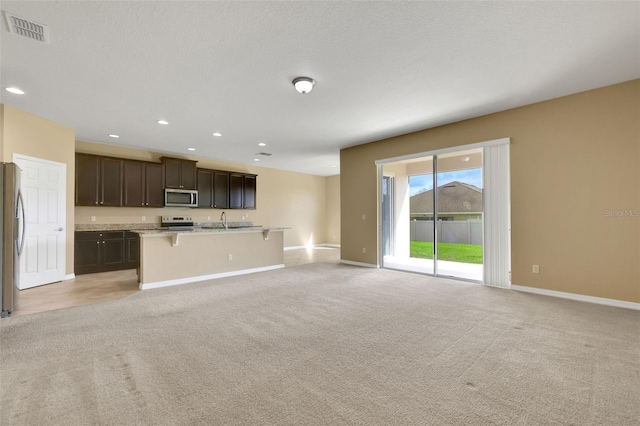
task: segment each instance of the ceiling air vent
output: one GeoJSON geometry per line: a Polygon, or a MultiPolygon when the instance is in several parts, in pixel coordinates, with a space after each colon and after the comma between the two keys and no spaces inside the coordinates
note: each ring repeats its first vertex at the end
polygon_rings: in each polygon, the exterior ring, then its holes
{"type": "Polygon", "coordinates": [[[269,156],[273,155],[271,153],[263,152],[258,152],[260,153],[256,153],[255,155],[260,156],[269,156]]]}
{"type": "Polygon", "coordinates": [[[12,33],[37,41],[48,44],[50,43],[49,30],[48,26],[21,18],[7,12],[4,12],[9,30],[12,33]]]}

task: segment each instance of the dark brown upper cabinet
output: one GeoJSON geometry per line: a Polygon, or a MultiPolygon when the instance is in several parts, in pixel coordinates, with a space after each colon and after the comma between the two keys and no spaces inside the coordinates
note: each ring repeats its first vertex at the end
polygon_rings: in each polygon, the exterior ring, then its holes
{"type": "Polygon", "coordinates": [[[242,209],[243,203],[243,175],[239,173],[229,173],[229,208],[234,209],[242,209]]]}
{"type": "Polygon", "coordinates": [[[252,175],[237,173],[229,173],[229,208],[234,209],[256,209],[257,177],[256,175],[252,175]]]}
{"type": "Polygon", "coordinates": [[[213,171],[213,186],[214,192],[213,196],[214,200],[213,207],[215,208],[224,209],[229,208],[229,173],[224,171],[213,171]]]}
{"type": "Polygon", "coordinates": [[[183,189],[196,190],[197,174],[196,161],[186,160],[168,157],[161,157],[164,168],[165,182],[165,188],[183,189]]]}
{"type": "Polygon", "coordinates": [[[164,169],[162,164],[152,163],[145,163],[145,188],[146,202],[145,206],[152,207],[164,207],[164,169]]]}
{"type": "Polygon", "coordinates": [[[213,170],[203,169],[197,169],[197,179],[198,201],[198,207],[205,208],[213,208],[213,170]]]}
{"type": "Polygon", "coordinates": [[[123,172],[123,160],[115,158],[98,156],[87,154],[76,154],[76,205],[83,206],[122,206],[123,172]]]}
{"type": "Polygon", "coordinates": [[[210,208],[225,209],[229,208],[229,172],[206,169],[197,169],[198,207],[205,208],[210,208]]]}
{"type": "Polygon", "coordinates": [[[98,205],[99,167],[99,157],[91,155],[76,154],[75,175],[75,204],[81,206],[93,206],[98,205]]]}
{"type": "Polygon", "coordinates": [[[164,192],[163,169],[162,164],[131,160],[124,160],[124,182],[123,205],[129,207],[164,207],[164,192]]]}

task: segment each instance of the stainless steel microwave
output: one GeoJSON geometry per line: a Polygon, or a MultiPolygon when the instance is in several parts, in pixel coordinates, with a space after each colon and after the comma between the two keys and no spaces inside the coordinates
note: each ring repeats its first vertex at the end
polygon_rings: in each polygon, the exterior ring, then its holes
{"type": "Polygon", "coordinates": [[[198,194],[197,190],[189,190],[179,189],[165,188],[165,207],[198,207],[198,194]]]}

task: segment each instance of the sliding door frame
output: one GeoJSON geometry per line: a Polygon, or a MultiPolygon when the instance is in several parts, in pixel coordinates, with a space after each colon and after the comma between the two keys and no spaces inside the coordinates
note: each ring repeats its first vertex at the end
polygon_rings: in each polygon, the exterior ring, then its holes
{"type": "MultiPolygon", "coordinates": [[[[418,153],[376,160],[375,163],[378,173],[379,222],[378,232],[379,248],[379,260],[378,264],[384,267],[384,259],[382,243],[382,185],[384,165],[391,163],[425,157],[433,157],[434,217],[434,267],[433,276],[438,276],[437,255],[437,190],[435,190],[437,183],[437,156],[439,155],[461,151],[482,148],[484,158],[484,148],[502,145],[510,145],[510,137],[446,148],[418,153]]],[[[485,261],[486,257],[484,216],[485,206],[485,196],[482,197],[483,207],[483,265],[483,278],[480,282],[487,285],[493,285],[487,282],[487,270],[485,261]]],[[[507,258],[509,281],[506,288],[510,285],[510,267],[511,259],[510,232],[511,228],[510,217],[507,217],[507,226],[509,235],[507,239],[507,258]]],[[[482,173],[484,183],[485,181],[486,171],[484,165],[482,173]]],[[[478,282],[478,281],[455,277],[455,279],[467,281],[478,282]]],[[[507,199],[510,203],[510,194],[507,194],[507,199]]],[[[442,276],[444,279],[448,276],[442,276]]],[[[510,205],[508,209],[510,212],[510,205]]]]}

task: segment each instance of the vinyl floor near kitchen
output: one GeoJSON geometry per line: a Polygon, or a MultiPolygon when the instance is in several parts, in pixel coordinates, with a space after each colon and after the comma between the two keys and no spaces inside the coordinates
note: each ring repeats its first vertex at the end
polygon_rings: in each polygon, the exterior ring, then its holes
{"type": "MultiPolygon", "coordinates": [[[[122,298],[139,291],[137,277],[135,270],[118,271],[81,275],[74,279],[27,289],[20,292],[17,310],[13,312],[12,316],[17,316],[94,303],[102,301],[122,298]]],[[[284,252],[285,267],[311,263],[338,263],[340,259],[340,248],[317,247],[312,249],[302,249],[288,250],[284,252]]]]}

